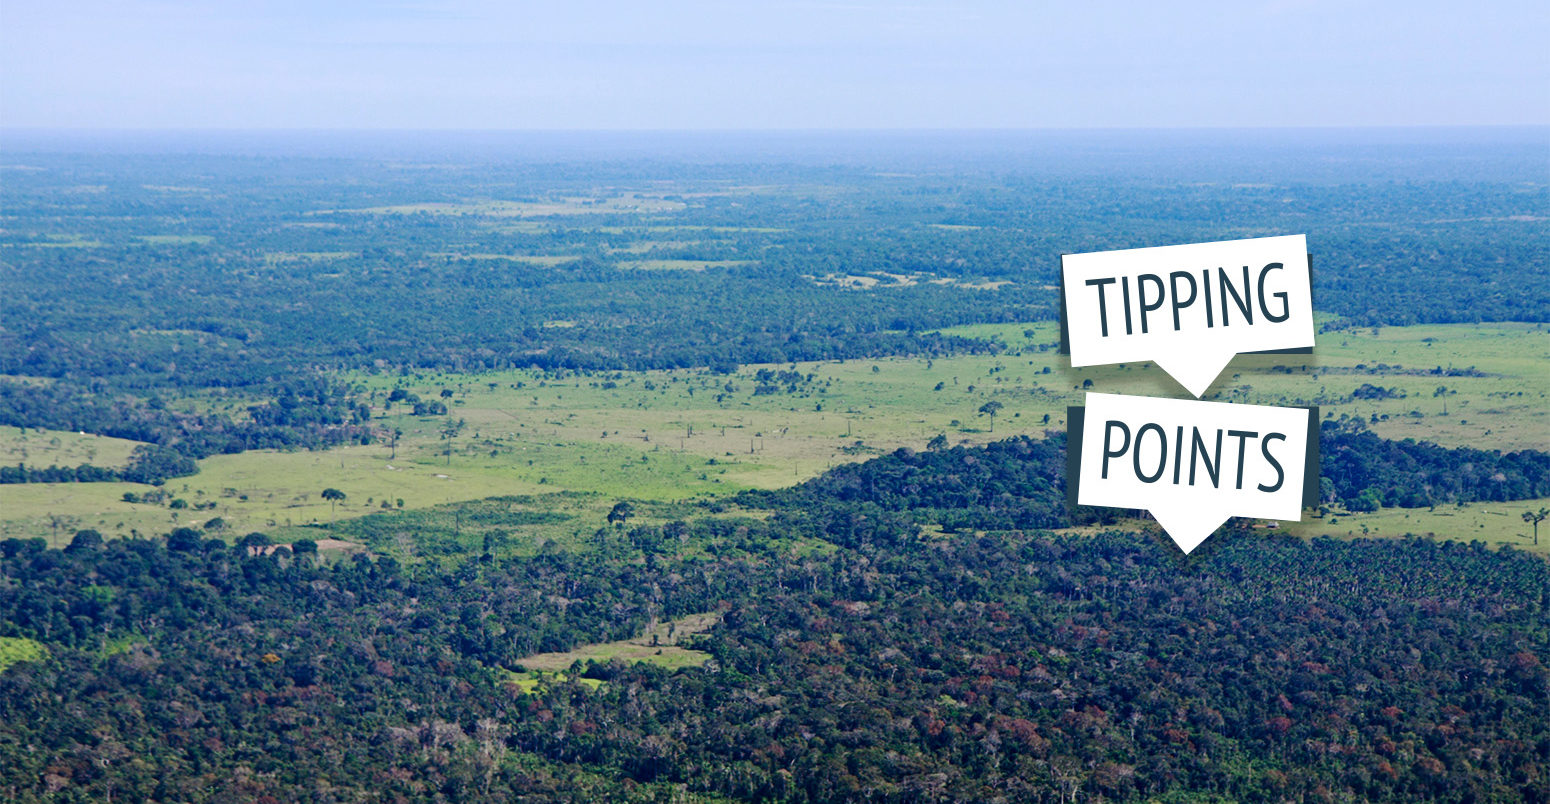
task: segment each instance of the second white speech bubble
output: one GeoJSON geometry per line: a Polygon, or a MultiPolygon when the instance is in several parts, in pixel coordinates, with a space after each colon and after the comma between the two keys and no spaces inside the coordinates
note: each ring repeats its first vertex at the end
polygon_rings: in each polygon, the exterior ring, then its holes
{"type": "Polygon", "coordinates": [[[1088,393],[1076,437],[1080,471],[1067,482],[1076,484],[1076,502],[1082,505],[1147,509],[1187,555],[1231,516],[1298,521],[1308,494],[1308,472],[1317,477],[1317,440],[1317,413],[1305,409],[1088,393]]]}

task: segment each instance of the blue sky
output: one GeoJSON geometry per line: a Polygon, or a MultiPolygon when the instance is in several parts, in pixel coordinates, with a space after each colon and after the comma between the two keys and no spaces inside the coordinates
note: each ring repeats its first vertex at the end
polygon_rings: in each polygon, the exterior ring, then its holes
{"type": "Polygon", "coordinates": [[[1550,3],[1278,0],[1213,3],[1033,2],[734,2],[571,0],[549,3],[466,1],[438,3],[344,2],[137,2],[0,0],[0,125],[14,127],[159,128],[615,129],[780,129],[1474,125],[1550,125],[1550,3]]]}

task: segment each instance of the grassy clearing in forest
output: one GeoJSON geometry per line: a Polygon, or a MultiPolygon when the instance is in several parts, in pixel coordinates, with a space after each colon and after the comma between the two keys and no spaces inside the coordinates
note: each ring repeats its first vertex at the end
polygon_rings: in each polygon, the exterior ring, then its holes
{"type": "MultiPolygon", "coordinates": [[[[1436,540],[1468,542],[1477,540],[1493,547],[1509,545],[1515,549],[1550,556],[1550,519],[1540,523],[1539,544],[1534,543],[1532,525],[1521,518],[1522,513],[1550,507],[1550,498],[1531,500],[1440,505],[1434,508],[1385,508],[1369,513],[1330,512],[1322,517],[1307,511],[1301,523],[1277,523],[1281,532],[1305,538],[1328,536],[1344,539],[1363,538],[1399,538],[1416,537],[1436,540]]],[[[1170,542],[1153,519],[1125,519],[1113,525],[1094,525],[1063,529],[1058,532],[1087,535],[1116,530],[1156,533],[1162,544],[1170,542]]]]}
{"type": "Polygon", "coordinates": [[[40,660],[47,655],[47,650],[43,644],[31,639],[15,637],[0,637],[0,672],[3,672],[11,666],[19,662],[40,660]]]}
{"type": "MultiPolygon", "coordinates": [[[[939,432],[954,443],[981,444],[1015,435],[1064,429],[1066,405],[1081,404],[1086,390],[1176,397],[1183,393],[1163,372],[1144,363],[1076,370],[1050,346],[1059,338],[1057,324],[1045,323],[962,326],[949,333],[1001,341],[1004,353],[933,358],[908,357],[748,366],[725,376],[702,369],[557,375],[521,370],[479,374],[358,372],[343,376],[363,388],[381,428],[403,430],[395,458],[387,442],[318,452],[254,452],[203,459],[199,475],[169,481],[166,491],[190,505],[186,510],[122,502],[122,494],[148,490],[132,484],[46,484],[0,487],[0,537],[61,535],[66,542],[74,527],[94,527],[108,536],[160,532],[221,517],[233,537],[252,530],[282,533],[383,511],[381,502],[408,511],[502,495],[593,494],[602,508],[618,498],[666,502],[793,485],[841,463],[862,460],[903,447],[918,449],[939,432]],[[449,403],[450,415],[417,417],[386,398],[395,387],[449,403]],[[346,492],[347,500],[333,507],[317,495],[329,486],[346,492]],[[993,400],[1002,405],[993,420],[980,409],[993,400]]],[[[1313,356],[1251,356],[1236,358],[1207,398],[1262,404],[1320,403],[1326,416],[1357,415],[1384,437],[1507,450],[1550,445],[1549,335],[1542,324],[1488,324],[1367,329],[1323,334],[1313,356]],[[1443,371],[1473,368],[1475,376],[1440,376],[1426,372],[1443,371]],[[1383,391],[1353,394],[1365,384],[1383,391]]],[[[47,442],[28,441],[28,465],[68,462],[65,438],[55,459],[47,442]]],[[[199,408],[216,403],[191,396],[169,404],[199,408]]],[[[1342,531],[1360,520],[1341,517],[1342,531]]],[[[226,409],[241,401],[223,398],[226,409]]]]}
{"type": "Polygon", "coordinates": [[[1430,509],[1384,508],[1371,513],[1353,514],[1335,514],[1282,526],[1286,532],[1305,537],[1324,535],[1349,538],[1362,537],[1398,538],[1410,536],[1459,541],[1479,540],[1492,546],[1510,545],[1517,549],[1550,555],[1550,520],[1539,523],[1539,545],[1534,544],[1532,524],[1521,519],[1522,512],[1550,507],[1550,497],[1533,500],[1440,505],[1430,509]]]}
{"type": "MultiPolygon", "coordinates": [[[[703,613],[655,624],[642,636],[634,639],[581,646],[571,651],[540,654],[524,658],[520,662],[523,671],[511,671],[508,678],[526,693],[551,682],[564,683],[569,677],[568,672],[577,661],[606,663],[615,659],[627,663],[647,663],[673,670],[704,665],[711,657],[705,652],[683,647],[679,643],[684,639],[707,631],[721,620],[718,613],[703,613]]],[[[603,682],[578,677],[579,682],[595,688],[603,682]]]]}

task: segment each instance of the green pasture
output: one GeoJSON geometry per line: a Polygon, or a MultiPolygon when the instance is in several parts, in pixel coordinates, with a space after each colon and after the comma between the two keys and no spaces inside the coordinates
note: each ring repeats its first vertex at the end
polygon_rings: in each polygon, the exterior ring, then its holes
{"type": "MultiPolygon", "coordinates": [[[[1369,513],[1332,512],[1321,516],[1305,510],[1303,521],[1294,523],[1280,522],[1275,525],[1282,532],[1306,538],[1325,536],[1340,538],[1397,538],[1416,537],[1447,541],[1480,541],[1494,547],[1509,545],[1516,549],[1550,556],[1550,519],[1540,523],[1539,544],[1534,543],[1532,525],[1521,518],[1524,512],[1550,507],[1550,497],[1533,500],[1438,505],[1434,508],[1385,508],[1369,513]]],[[[1060,532],[1089,535],[1115,530],[1156,532],[1161,539],[1168,539],[1152,519],[1128,519],[1111,526],[1085,526],[1065,529],[1060,532]]]]}
{"type": "MultiPolygon", "coordinates": [[[[582,493],[606,500],[674,501],[789,486],[836,466],[905,447],[919,449],[940,432],[954,444],[981,444],[1011,436],[1064,430],[1066,406],[1081,403],[1086,390],[1177,397],[1185,392],[1149,363],[1074,370],[1054,349],[1058,325],[1044,323],[964,326],[949,333],[1000,341],[1004,352],[933,359],[906,357],[751,366],[723,376],[703,369],[582,374],[518,370],[477,374],[358,372],[341,377],[363,389],[381,431],[403,430],[396,450],[386,441],[319,452],[259,451],[204,459],[198,475],[170,480],[165,490],[187,507],[123,502],[123,494],[149,490],[132,484],[35,484],[0,487],[0,536],[44,536],[66,540],[75,528],[92,527],[108,536],[159,532],[221,518],[233,536],[251,531],[282,532],[385,511],[412,511],[495,496],[582,493]],[[448,416],[413,416],[405,403],[386,402],[395,387],[448,404],[448,416]],[[348,499],[332,506],[318,496],[325,487],[343,490],[348,499]],[[1001,405],[993,418],[982,410],[991,401],[1001,405]]],[[[1262,404],[1320,404],[1326,416],[1357,415],[1383,436],[1506,450],[1549,445],[1550,335],[1540,325],[1492,324],[1367,329],[1323,334],[1313,355],[1245,356],[1234,360],[1207,398],[1262,404]],[[1480,376],[1443,376],[1452,369],[1480,376]]],[[[0,449],[33,465],[74,464],[94,444],[102,460],[126,457],[132,442],[10,429],[0,435],[0,449]]],[[[177,409],[240,411],[244,403],[227,395],[168,400],[177,409]]]]}
{"type": "MultiPolygon", "coordinates": [[[[1319,404],[1326,414],[1359,416],[1384,438],[1428,440],[1447,446],[1509,450],[1550,446],[1550,333],[1543,324],[1503,324],[1368,328],[1320,334],[1312,355],[1252,355],[1235,358],[1203,398],[1268,405],[1319,404]],[[1363,398],[1355,395],[1364,384],[1383,391],[1363,398]],[[1481,376],[1446,376],[1450,371],[1481,376]]],[[[1091,379],[1091,391],[1182,397],[1188,394],[1161,370],[1148,363],[1075,369],[1051,352],[1046,354],[1055,371],[1067,379],[1069,391],[1091,379]]],[[[943,332],[1001,341],[1014,351],[1059,338],[1055,325],[1002,324],[953,328],[943,332]]],[[[1080,394],[1071,394],[1072,404],[1080,404],[1080,394]]]]}
{"type": "Polygon", "coordinates": [[[0,672],[3,672],[11,666],[19,662],[40,660],[47,655],[47,650],[44,645],[31,639],[15,637],[0,637],[0,672]]]}
{"type": "Polygon", "coordinates": [[[11,465],[23,463],[32,468],[45,468],[51,465],[75,467],[84,464],[107,468],[121,468],[126,465],[132,452],[139,442],[102,436],[66,431],[6,427],[0,429],[0,464],[11,465]]]}
{"type": "Polygon", "coordinates": [[[1493,546],[1510,545],[1518,549],[1550,555],[1550,520],[1539,523],[1539,545],[1534,544],[1532,524],[1522,519],[1522,513],[1550,507],[1550,497],[1534,500],[1440,505],[1430,509],[1385,508],[1371,513],[1355,514],[1334,513],[1323,517],[1309,517],[1302,522],[1282,526],[1286,531],[1299,536],[1372,537],[1393,538],[1415,536],[1445,540],[1467,541],[1478,540],[1493,546]]]}
{"type": "MultiPolygon", "coordinates": [[[[710,658],[710,654],[680,645],[684,639],[705,632],[721,620],[717,613],[701,613],[665,622],[654,623],[641,637],[614,642],[585,645],[570,651],[540,654],[522,658],[520,671],[505,671],[506,680],[514,684],[525,694],[553,684],[567,682],[571,677],[568,672],[577,661],[605,663],[616,660],[626,663],[648,663],[672,670],[703,666],[710,658]]],[[[577,677],[577,681],[593,689],[601,687],[602,681],[577,677]]]]}

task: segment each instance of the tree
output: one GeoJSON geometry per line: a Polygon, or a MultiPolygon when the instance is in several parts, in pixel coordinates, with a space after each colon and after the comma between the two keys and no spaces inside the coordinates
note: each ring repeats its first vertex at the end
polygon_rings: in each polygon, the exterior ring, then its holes
{"type": "Polygon", "coordinates": [[[396,459],[396,449],[399,438],[403,435],[403,430],[400,428],[393,428],[391,435],[390,442],[391,452],[390,459],[396,459]]]}
{"type": "Polygon", "coordinates": [[[613,506],[607,517],[608,523],[622,527],[633,514],[633,508],[629,502],[622,501],[613,506]]]}
{"type": "Polygon", "coordinates": [[[49,513],[46,518],[52,529],[53,537],[51,541],[57,542],[60,528],[71,528],[80,521],[76,517],[49,513]]]}
{"type": "Polygon", "coordinates": [[[65,552],[76,553],[103,549],[104,540],[100,532],[93,529],[85,529],[76,532],[69,546],[65,548],[65,552]]]}
{"type": "Polygon", "coordinates": [[[999,401],[992,400],[987,402],[979,408],[979,413],[989,416],[991,423],[990,431],[994,433],[994,423],[996,415],[1003,406],[999,401]]]}
{"type": "Polygon", "coordinates": [[[937,451],[946,449],[948,445],[948,441],[944,433],[939,433],[928,441],[927,445],[927,449],[931,451],[937,451]]]}
{"type": "Polygon", "coordinates": [[[191,552],[197,550],[201,545],[203,540],[199,532],[191,528],[181,527],[173,530],[169,535],[167,547],[169,551],[180,552],[191,552]]]}
{"type": "Polygon", "coordinates": [[[450,465],[450,459],[452,452],[452,441],[460,432],[464,425],[464,421],[460,419],[456,422],[449,421],[440,429],[440,438],[448,443],[444,450],[447,460],[447,465],[450,465]]]}
{"type": "Polygon", "coordinates": [[[261,549],[269,545],[272,541],[265,534],[258,532],[251,532],[238,540],[237,545],[246,553],[252,553],[257,549],[261,549]]]}
{"type": "Polygon", "coordinates": [[[331,520],[332,520],[337,502],[345,500],[348,496],[343,492],[334,488],[325,488],[321,493],[321,498],[331,502],[331,520]]]}
{"type": "Polygon", "coordinates": [[[1533,530],[1534,545],[1538,546],[1538,524],[1550,516],[1550,508],[1542,508],[1537,511],[1526,511],[1522,513],[1522,519],[1526,522],[1531,523],[1533,530]]]}

